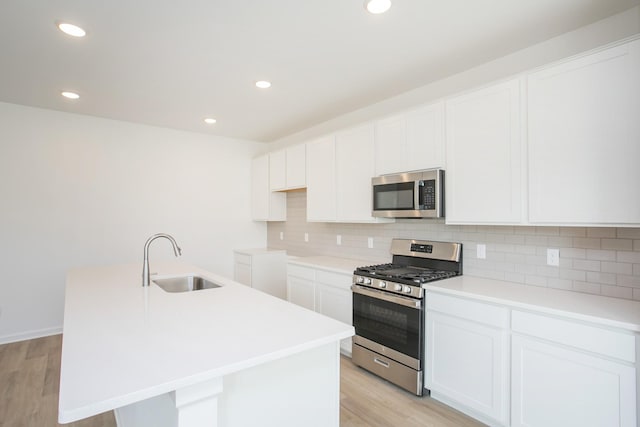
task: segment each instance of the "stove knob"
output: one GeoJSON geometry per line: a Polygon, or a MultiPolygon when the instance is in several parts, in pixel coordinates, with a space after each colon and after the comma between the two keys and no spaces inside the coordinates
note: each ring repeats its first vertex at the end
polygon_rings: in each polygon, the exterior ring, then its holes
{"type": "Polygon", "coordinates": [[[411,293],[412,290],[410,286],[406,285],[403,288],[403,292],[406,293],[411,293]]]}
{"type": "Polygon", "coordinates": [[[364,278],[360,276],[356,278],[356,282],[359,283],[363,283],[364,279],[364,278]]]}
{"type": "Polygon", "coordinates": [[[398,284],[395,284],[394,286],[394,290],[397,291],[402,291],[402,285],[398,284]]]}
{"type": "Polygon", "coordinates": [[[385,288],[387,287],[387,283],[383,281],[380,281],[378,285],[381,288],[385,288]]]}
{"type": "Polygon", "coordinates": [[[364,278],[364,282],[362,282],[366,285],[371,284],[371,279],[369,278],[364,278]]]}

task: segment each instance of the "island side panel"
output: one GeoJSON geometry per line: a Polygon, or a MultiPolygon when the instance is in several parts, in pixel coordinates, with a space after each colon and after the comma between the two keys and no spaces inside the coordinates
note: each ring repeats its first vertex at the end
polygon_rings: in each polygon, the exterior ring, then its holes
{"type": "Polygon", "coordinates": [[[264,427],[299,427],[324,427],[339,426],[340,396],[340,361],[339,342],[336,342],[232,374],[224,378],[224,390],[219,399],[219,426],[232,427],[241,427],[253,425],[264,427]]]}
{"type": "MultiPolygon", "coordinates": [[[[340,350],[339,341],[224,376],[222,390],[217,399],[217,420],[200,420],[207,425],[225,427],[244,427],[249,426],[272,427],[338,427],[340,406],[340,350]]],[[[162,395],[129,405],[115,410],[117,427],[181,427],[175,400],[170,392],[162,395]]]]}

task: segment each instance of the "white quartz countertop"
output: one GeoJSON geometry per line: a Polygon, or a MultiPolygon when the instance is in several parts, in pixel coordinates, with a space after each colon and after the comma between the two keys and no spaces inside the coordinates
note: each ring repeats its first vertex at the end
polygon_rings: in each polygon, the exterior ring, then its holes
{"type": "Polygon", "coordinates": [[[554,289],[537,287],[503,281],[462,275],[457,277],[425,284],[421,286],[428,291],[433,291],[471,298],[482,301],[507,305],[511,307],[537,311],[600,324],[604,326],[616,327],[640,333],[640,302],[615,298],[554,289]]]}
{"type": "Polygon", "coordinates": [[[368,265],[374,263],[367,263],[367,261],[329,256],[310,256],[306,257],[298,257],[294,259],[289,258],[288,263],[298,265],[324,269],[324,270],[333,271],[339,273],[343,273],[352,274],[357,267],[368,265]]]}
{"type": "Polygon", "coordinates": [[[150,279],[196,273],[223,286],[219,288],[181,293],[168,293],[152,283],[148,288],[141,287],[141,264],[71,270],[67,277],[64,320],[59,409],[59,421],[65,423],[84,418],[204,381],[314,348],[352,336],[354,331],[353,327],[195,267],[176,262],[156,263],[151,264],[152,272],[159,272],[150,279]]]}

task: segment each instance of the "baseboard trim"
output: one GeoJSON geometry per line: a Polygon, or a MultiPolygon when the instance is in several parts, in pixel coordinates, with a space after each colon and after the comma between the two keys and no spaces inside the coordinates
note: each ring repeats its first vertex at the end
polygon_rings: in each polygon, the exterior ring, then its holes
{"type": "Polygon", "coordinates": [[[15,334],[0,336],[0,345],[38,338],[54,335],[61,334],[62,332],[62,327],[44,328],[46,329],[28,331],[15,334]]]}

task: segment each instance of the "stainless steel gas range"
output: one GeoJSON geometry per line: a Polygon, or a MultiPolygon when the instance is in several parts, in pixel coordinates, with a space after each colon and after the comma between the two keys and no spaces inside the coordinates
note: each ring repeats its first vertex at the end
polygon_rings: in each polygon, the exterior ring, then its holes
{"type": "Polygon", "coordinates": [[[354,271],[352,288],[353,294],[353,323],[356,333],[353,339],[352,360],[356,364],[419,396],[423,395],[424,338],[424,289],[420,286],[425,283],[444,279],[462,274],[462,244],[456,243],[403,239],[393,239],[391,247],[392,263],[361,267],[354,271]]]}

